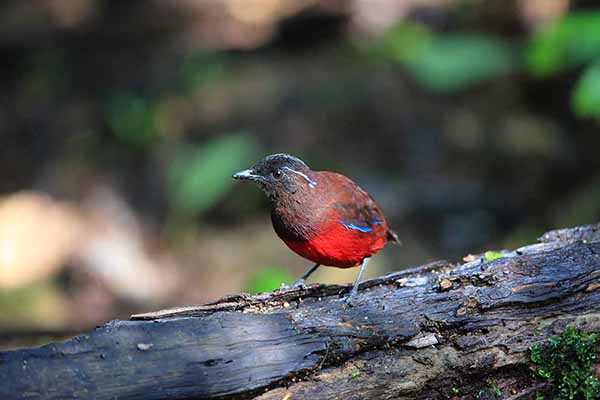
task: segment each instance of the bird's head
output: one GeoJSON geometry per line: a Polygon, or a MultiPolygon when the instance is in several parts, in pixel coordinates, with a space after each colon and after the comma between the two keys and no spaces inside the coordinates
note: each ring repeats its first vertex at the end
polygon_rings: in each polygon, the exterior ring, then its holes
{"type": "Polygon", "coordinates": [[[233,179],[246,180],[257,182],[270,199],[276,199],[282,195],[287,194],[293,194],[305,188],[312,189],[318,184],[311,177],[311,170],[303,161],[293,156],[286,154],[280,153],[267,156],[248,169],[238,172],[233,175],[233,179]]]}

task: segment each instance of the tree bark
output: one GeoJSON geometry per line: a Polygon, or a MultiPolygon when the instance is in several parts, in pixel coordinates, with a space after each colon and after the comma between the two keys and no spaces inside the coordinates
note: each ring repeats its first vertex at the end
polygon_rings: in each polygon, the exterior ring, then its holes
{"type": "Polygon", "coordinates": [[[250,399],[443,399],[453,397],[472,398],[492,380],[504,398],[529,398],[541,384],[533,379],[528,360],[528,347],[562,331],[568,325],[575,325],[587,331],[600,332],[600,224],[549,232],[541,238],[541,243],[504,253],[504,257],[489,262],[482,256],[460,266],[442,261],[363,282],[353,308],[343,302],[349,286],[313,285],[304,289],[287,289],[251,296],[244,294],[230,296],[203,306],[180,308],[133,316],[130,321],[112,321],[87,334],[37,348],[0,353],[0,399],[250,399]]]}

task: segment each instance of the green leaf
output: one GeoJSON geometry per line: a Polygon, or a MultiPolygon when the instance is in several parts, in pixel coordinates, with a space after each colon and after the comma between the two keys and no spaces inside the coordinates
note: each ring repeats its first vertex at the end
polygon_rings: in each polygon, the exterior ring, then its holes
{"type": "Polygon", "coordinates": [[[575,112],[579,117],[591,117],[600,118],[600,61],[587,67],[579,79],[574,91],[572,99],[572,105],[575,112]]]}
{"type": "Polygon", "coordinates": [[[253,294],[270,291],[280,287],[281,283],[290,284],[292,279],[289,273],[283,269],[274,267],[264,267],[259,270],[251,279],[248,283],[247,287],[247,291],[253,294]]]}
{"type": "Polygon", "coordinates": [[[130,145],[143,146],[147,145],[156,137],[158,132],[155,122],[155,108],[147,99],[128,93],[119,93],[110,98],[107,110],[107,115],[108,123],[114,135],[121,141],[130,145]]]}
{"type": "Polygon", "coordinates": [[[168,172],[168,192],[177,215],[196,216],[215,204],[233,185],[231,174],[241,169],[246,168],[255,157],[256,149],[254,142],[247,136],[240,134],[235,134],[214,139],[201,146],[195,147],[184,147],[180,148],[168,172]]]}
{"type": "Polygon", "coordinates": [[[505,257],[501,253],[492,251],[487,251],[484,255],[486,261],[491,261],[505,257]]]}
{"type": "Polygon", "coordinates": [[[421,55],[409,61],[406,65],[418,82],[432,91],[445,92],[454,92],[466,89],[483,81],[509,73],[515,68],[516,64],[513,49],[503,41],[482,35],[452,35],[440,37],[434,40],[426,47],[421,55]]]}
{"type": "Polygon", "coordinates": [[[187,58],[180,68],[179,75],[180,82],[185,90],[194,90],[219,80],[225,76],[226,68],[224,60],[214,53],[198,52],[187,58]]]}
{"type": "Polygon", "coordinates": [[[479,34],[451,34],[437,35],[423,26],[415,24],[402,24],[392,29],[376,44],[375,48],[379,53],[392,60],[403,64],[414,78],[427,89],[438,92],[454,92],[466,89],[483,81],[509,73],[517,67],[517,55],[514,47],[501,39],[479,34]]]}
{"type": "Polygon", "coordinates": [[[526,64],[530,72],[535,76],[544,77],[555,73],[563,69],[582,64],[590,61],[600,56],[600,11],[585,11],[571,14],[560,20],[550,24],[533,35],[526,51],[526,64]]]}
{"type": "Polygon", "coordinates": [[[370,49],[372,54],[376,54],[388,59],[401,62],[407,62],[421,56],[423,49],[430,45],[434,37],[433,33],[423,25],[412,23],[403,23],[395,26],[386,32],[370,49]]]}

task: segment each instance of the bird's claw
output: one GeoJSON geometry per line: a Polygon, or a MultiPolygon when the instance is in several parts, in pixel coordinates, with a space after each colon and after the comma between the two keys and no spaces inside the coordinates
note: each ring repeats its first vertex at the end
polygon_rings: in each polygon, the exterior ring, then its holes
{"type": "Polygon", "coordinates": [[[290,286],[283,282],[280,285],[279,290],[301,289],[307,289],[304,279],[299,279],[291,286],[290,286]]]}
{"type": "Polygon", "coordinates": [[[351,293],[344,299],[344,303],[349,307],[353,307],[357,304],[354,303],[354,297],[355,293],[351,293]]]}
{"type": "Polygon", "coordinates": [[[305,283],[304,279],[299,279],[293,284],[292,288],[306,289],[307,287],[305,283]]]}

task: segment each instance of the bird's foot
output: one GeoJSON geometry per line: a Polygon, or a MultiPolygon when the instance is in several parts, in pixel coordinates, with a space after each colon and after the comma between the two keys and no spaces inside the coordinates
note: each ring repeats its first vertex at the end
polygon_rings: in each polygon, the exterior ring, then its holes
{"type": "Polygon", "coordinates": [[[356,305],[355,301],[355,297],[356,293],[357,292],[353,291],[344,299],[344,303],[349,307],[353,307],[356,305]]]}
{"type": "Polygon", "coordinates": [[[292,287],[294,288],[305,289],[307,288],[306,284],[304,279],[298,279],[293,285],[292,287]]]}

